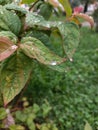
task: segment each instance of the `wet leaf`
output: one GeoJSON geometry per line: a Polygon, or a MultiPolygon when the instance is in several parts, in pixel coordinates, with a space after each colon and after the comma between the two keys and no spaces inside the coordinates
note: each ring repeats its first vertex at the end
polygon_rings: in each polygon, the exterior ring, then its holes
{"type": "Polygon", "coordinates": [[[0,88],[2,91],[4,103],[4,105],[6,105],[20,92],[25,85],[29,78],[30,74],[32,70],[32,60],[28,58],[28,57],[21,53],[17,52],[18,53],[11,56],[11,57],[4,61],[1,69],[0,78],[0,88]]]}
{"type": "Polygon", "coordinates": [[[39,10],[40,10],[38,14],[42,15],[45,19],[46,20],[48,20],[50,17],[52,13],[53,9],[53,8],[50,4],[46,3],[44,3],[40,5],[39,10]]]}
{"type": "Polygon", "coordinates": [[[46,21],[45,20],[42,16],[35,13],[27,13],[26,18],[26,22],[27,26],[32,27],[37,26],[42,27],[47,29],[50,28],[50,24],[46,21]]]}
{"type": "Polygon", "coordinates": [[[26,9],[19,6],[17,4],[11,3],[12,4],[8,4],[4,6],[7,10],[14,10],[24,14],[28,13],[27,12],[27,10],[26,9]]]}
{"type": "Polygon", "coordinates": [[[8,4],[14,1],[12,0],[0,0],[0,5],[3,5],[8,4]]]}
{"type": "Polygon", "coordinates": [[[17,50],[18,46],[14,45],[8,38],[4,37],[0,37],[0,61],[2,61],[7,58],[11,55],[17,50]]]}
{"type": "Polygon", "coordinates": [[[0,37],[4,37],[10,39],[15,45],[17,43],[18,39],[15,34],[14,34],[10,31],[0,31],[0,37]]]}
{"type": "Polygon", "coordinates": [[[49,21],[47,22],[44,18],[39,15],[35,15],[34,13],[29,13],[27,16],[28,20],[27,21],[27,25],[30,27],[38,26],[40,28],[44,30],[46,28],[47,30],[51,29],[52,31],[56,29],[58,29],[58,31],[60,34],[62,38],[63,42],[60,44],[63,45],[64,52],[66,53],[68,58],[71,59],[72,59],[72,57],[75,51],[78,46],[80,37],[79,29],[77,25],[73,22],[61,22],[59,21],[55,22],[49,21]]]}
{"type": "Polygon", "coordinates": [[[14,34],[18,35],[20,31],[21,27],[21,22],[18,16],[13,12],[6,10],[4,7],[0,5],[0,29],[8,31],[12,31],[14,34]]]}
{"type": "Polygon", "coordinates": [[[20,45],[20,47],[25,54],[31,58],[33,58],[46,65],[50,65],[54,66],[63,63],[61,62],[65,62],[67,60],[64,58],[62,58],[57,55],[48,49],[42,42],[37,39],[33,37],[26,37],[22,39],[21,43],[24,43],[20,45]]]}
{"type": "Polygon", "coordinates": [[[49,43],[49,36],[45,33],[41,31],[35,30],[30,30],[32,31],[28,31],[25,35],[25,37],[35,37],[35,38],[40,40],[40,41],[46,45],[50,44],[49,43]]]}
{"type": "Polygon", "coordinates": [[[71,60],[74,53],[77,48],[79,43],[80,37],[79,29],[77,25],[73,23],[69,22],[67,23],[63,23],[58,25],[58,28],[61,34],[63,41],[63,48],[69,59],[71,60]]]}

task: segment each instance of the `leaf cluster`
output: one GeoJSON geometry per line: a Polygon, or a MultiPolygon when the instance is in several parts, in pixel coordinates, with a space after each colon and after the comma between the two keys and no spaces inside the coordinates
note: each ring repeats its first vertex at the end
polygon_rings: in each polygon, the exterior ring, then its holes
{"type": "MultiPolygon", "coordinates": [[[[68,60],[72,60],[72,58],[73,54],[78,46],[80,33],[79,35],[79,27],[74,22],[66,21],[52,21],[48,20],[52,11],[54,7],[54,3],[42,1],[41,0],[39,1],[35,1],[34,5],[29,8],[29,11],[25,8],[23,8],[18,4],[14,2],[10,4],[8,2],[4,6],[0,4],[0,60],[1,64],[0,71],[0,89],[1,91],[0,96],[2,100],[1,107],[2,105],[6,106],[17,94],[19,94],[27,82],[33,69],[33,63],[35,60],[42,64],[43,64],[53,69],[58,71],[63,72],[66,70],[65,65],[65,61],[68,60]],[[52,40],[51,42],[49,37],[53,37],[56,33],[57,35],[53,38],[55,39],[59,37],[61,41],[60,41],[59,45],[62,50],[62,54],[60,55],[56,50],[56,52],[48,46],[53,46],[52,40]],[[44,12],[50,9],[51,7],[51,12],[46,13],[46,14],[50,13],[46,19],[46,16],[44,12]],[[43,4],[44,8],[40,6],[42,6],[43,4]],[[40,10],[40,13],[37,11],[40,10]],[[51,45],[47,46],[47,44],[51,45]]],[[[65,3],[64,1],[64,6],[67,10],[67,17],[72,14],[71,13],[71,9],[69,4],[67,0],[65,3]],[[67,3],[67,7],[65,6],[67,3]]]]}

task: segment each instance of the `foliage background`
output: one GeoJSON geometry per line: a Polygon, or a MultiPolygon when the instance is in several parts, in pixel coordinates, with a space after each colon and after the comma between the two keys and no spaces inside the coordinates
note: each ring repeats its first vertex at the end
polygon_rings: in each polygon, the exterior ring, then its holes
{"type": "Polygon", "coordinates": [[[58,126],[60,130],[83,130],[83,127],[86,120],[90,123],[94,130],[96,129],[97,130],[98,128],[98,44],[97,40],[98,34],[93,31],[92,31],[87,28],[81,28],[80,32],[81,34],[81,41],[78,49],[74,56],[74,61],[70,63],[71,62],[67,63],[66,68],[66,73],[59,73],[52,70],[44,66],[35,63],[36,70],[35,68],[31,79],[26,92],[24,96],[27,96],[31,104],[34,103],[38,103],[41,107],[41,105],[46,99],[50,104],[52,108],[52,109],[48,117],[49,118],[55,121],[58,126]]]}

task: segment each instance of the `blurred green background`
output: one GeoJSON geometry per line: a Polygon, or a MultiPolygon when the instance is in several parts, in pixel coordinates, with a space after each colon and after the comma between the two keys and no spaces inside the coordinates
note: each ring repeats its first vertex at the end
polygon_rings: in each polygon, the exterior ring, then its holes
{"type": "Polygon", "coordinates": [[[27,96],[31,104],[35,103],[39,104],[40,107],[44,101],[47,100],[52,108],[49,114],[48,118],[54,121],[57,125],[59,129],[60,130],[83,130],[84,125],[86,120],[90,123],[93,128],[93,130],[97,130],[98,128],[98,33],[96,33],[92,30],[91,30],[87,27],[85,27],[80,29],[81,38],[80,40],[80,44],[74,56],[73,61],[74,62],[70,62],[66,63],[66,73],[60,73],[52,70],[40,64],[34,64],[35,68],[33,73],[32,74],[31,79],[26,92],[25,91],[24,96],[27,96]]]}

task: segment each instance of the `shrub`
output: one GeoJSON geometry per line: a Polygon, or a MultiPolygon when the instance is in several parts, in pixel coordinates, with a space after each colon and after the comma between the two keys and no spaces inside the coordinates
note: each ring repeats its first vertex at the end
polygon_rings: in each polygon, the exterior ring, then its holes
{"type": "MultiPolygon", "coordinates": [[[[32,72],[33,71],[34,71],[33,65],[37,60],[37,64],[40,63],[45,65],[50,68],[64,73],[66,70],[66,61],[72,61],[72,58],[73,54],[78,46],[80,34],[79,31],[79,22],[77,18],[77,17],[81,17],[88,20],[90,23],[92,28],[93,24],[93,19],[89,18],[87,15],[81,14],[76,14],[72,15],[72,11],[69,2],[66,0],[58,2],[52,1],[47,2],[45,1],[33,1],[35,3],[29,7],[29,4],[28,7],[29,9],[27,11],[26,9],[21,7],[19,2],[18,1],[14,2],[7,0],[9,1],[3,1],[3,4],[1,1],[0,10],[0,106],[7,108],[9,103],[20,93],[28,81],[32,72]],[[49,19],[52,14],[54,15],[55,10],[54,8],[58,9],[59,14],[61,14],[61,11],[59,11],[59,7],[61,10],[60,2],[64,8],[65,12],[66,10],[66,18],[64,21],[58,20],[60,21],[50,21],[49,19]],[[52,36],[53,40],[57,38],[60,40],[59,46],[61,51],[63,52],[59,53],[55,50],[55,46],[51,44],[51,38],[52,36]],[[47,15],[44,12],[48,10],[47,15]]],[[[12,124],[14,124],[14,120],[11,116],[10,112],[8,110],[7,112],[7,118],[3,121],[5,122],[5,126],[8,127],[12,124]],[[11,117],[12,122],[8,121],[11,117]]],[[[29,3],[27,2],[32,3],[32,1],[23,1],[24,2],[29,3]]]]}

